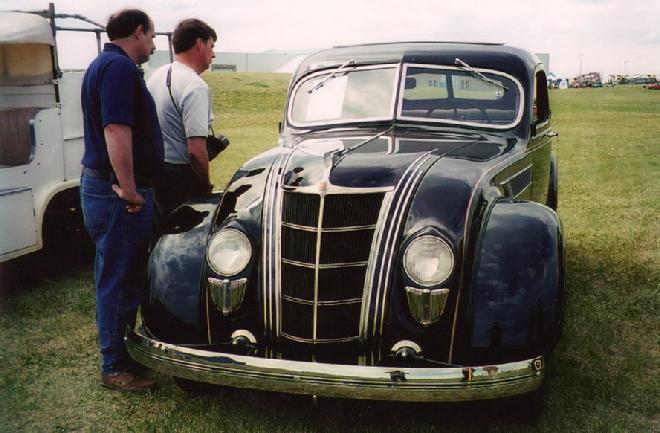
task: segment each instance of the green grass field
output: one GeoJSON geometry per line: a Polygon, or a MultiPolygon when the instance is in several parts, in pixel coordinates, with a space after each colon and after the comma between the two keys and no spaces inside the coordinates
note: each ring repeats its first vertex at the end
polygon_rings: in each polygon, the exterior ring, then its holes
{"type": "MultiPolygon", "coordinates": [[[[170,378],[151,372],[161,387],[151,395],[127,395],[104,390],[98,383],[98,362],[94,318],[94,293],[91,266],[53,266],[49,271],[33,272],[26,264],[13,287],[4,287],[0,299],[0,432],[377,432],[660,432],[659,336],[660,228],[660,93],[624,86],[615,88],[552,91],[554,128],[561,133],[557,146],[560,171],[560,212],[567,239],[569,296],[564,333],[550,364],[546,411],[537,426],[519,425],[510,415],[517,409],[509,404],[476,403],[435,405],[368,402],[322,399],[316,407],[308,397],[226,389],[210,395],[192,396],[178,389],[170,378]]],[[[213,91],[217,131],[230,136],[233,145],[213,163],[213,182],[221,189],[245,159],[276,144],[279,122],[289,76],[269,74],[206,74],[213,91]]],[[[36,266],[51,257],[39,256],[31,262],[36,266]]]]}

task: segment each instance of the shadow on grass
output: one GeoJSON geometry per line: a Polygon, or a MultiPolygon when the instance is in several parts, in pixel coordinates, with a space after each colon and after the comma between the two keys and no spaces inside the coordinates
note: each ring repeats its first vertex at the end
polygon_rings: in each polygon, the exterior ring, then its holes
{"type": "Polygon", "coordinates": [[[529,422],[520,412],[519,402],[516,398],[471,402],[445,403],[422,403],[355,400],[320,397],[316,399],[310,396],[228,388],[217,388],[213,391],[206,390],[204,394],[192,394],[207,402],[214,399],[222,400],[222,407],[232,406],[233,416],[244,417],[258,416],[261,428],[265,430],[286,431],[305,431],[344,432],[350,431],[371,432],[396,431],[400,432],[415,431],[433,431],[437,428],[443,431],[477,431],[481,427],[494,423],[523,425],[529,422]]]}
{"type": "Polygon", "coordinates": [[[19,293],[21,291],[37,285],[44,280],[62,278],[73,271],[90,267],[94,260],[94,246],[85,233],[79,233],[73,236],[61,239],[56,243],[52,243],[40,250],[0,264],[0,296],[19,293]]]}

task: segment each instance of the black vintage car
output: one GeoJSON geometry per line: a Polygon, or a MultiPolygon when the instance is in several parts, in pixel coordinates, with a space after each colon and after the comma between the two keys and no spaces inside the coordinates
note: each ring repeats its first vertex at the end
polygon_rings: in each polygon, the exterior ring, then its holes
{"type": "Polygon", "coordinates": [[[137,326],[126,335],[130,353],[139,363],[182,379],[241,387],[339,397],[411,401],[450,401],[488,399],[537,392],[543,383],[546,359],[558,341],[564,308],[564,241],[557,213],[557,172],[544,67],[531,53],[501,44],[414,42],[337,47],[309,56],[292,76],[278,146],[250,160],[233,176],[224,193],[186,204],[169,216],[166,229],[150,256],[149,297],[137,326]]]}

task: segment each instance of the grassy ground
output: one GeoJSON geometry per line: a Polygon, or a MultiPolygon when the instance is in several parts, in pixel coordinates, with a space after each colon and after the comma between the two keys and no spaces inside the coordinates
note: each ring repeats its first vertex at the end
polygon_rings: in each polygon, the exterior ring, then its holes
{"type": "MultiPolygon", "coordinates": [[[[560,164],[560,212],[567,237],[569,298],[564,335],[551,362],[546,411],[537,426],[520,425],[509,417],[516,409],[510,405],[483,403],[440,405],[400,404],[322,400],[316,407],[310,398],[235,390],[194,397],[179,390],[168,377],[153,373],[161,388],[148,396],[126,395],[103,390],[98,384],[91,266],[73,267],[59,264],[45,268],[39,264],[54,257],[36,257],[10,288],[7,279],[0,301],[0,432],[268,432],[289,431],[422,432],[660,432],[659,306],[660,168],[660,93],[629,87],[552,91],[554,125],[561,135],[557,148],[560,164]]],[[[274,145],[288,77],[279,75],[211,74],[206,77],[213,87],[217,129],[232,138],[232,146],[213,165],[213,182],[222,187],[244,159],[274,145]]]]}

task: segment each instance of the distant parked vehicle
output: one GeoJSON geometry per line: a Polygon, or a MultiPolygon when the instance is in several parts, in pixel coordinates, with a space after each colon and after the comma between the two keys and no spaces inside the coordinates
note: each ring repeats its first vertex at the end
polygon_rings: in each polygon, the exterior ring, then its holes
{"type": "Polygon", "coordinates": [[[644,87],[649,90],[660,90],[660,83],[652,83],[654,84],[649,84],[645,86],[644,87]]]}

